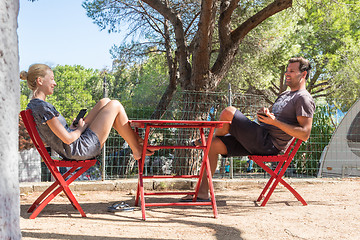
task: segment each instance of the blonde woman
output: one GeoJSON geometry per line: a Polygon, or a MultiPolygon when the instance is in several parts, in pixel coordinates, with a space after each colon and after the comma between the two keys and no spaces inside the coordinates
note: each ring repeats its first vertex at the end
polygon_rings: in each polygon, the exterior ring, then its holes
{"type": "MultiPolygon", "coordinates": [[[[31,100],[27,106],[27,109],[31,109],[40,135],[43,141],[48,145],[62,157],[66,159],[84,160],[93,158],[100,154],[103,146],[109,135],[111,129],[114,128],[124,139],[129,145],[133,153],[133,157],[137,160],[141,158],[142,148],[142,139],[134,132],[129,124],[127,115],[122,105],[119,101],[106,98],[101,99],[89,112],[85,118],[81,118],[76,126],[72,125],[68,126],[64,117],[50,103],[46,102],[46,97],[52,94],[56,85],[53,72],[50,67],[44,64],[34,64],[29,67],[28,71],[21,71],[20,78],[27,81],[29,88],[34,92],[31,100]]],[[[147,155],[153,154],[153,152],[147,151],[147,155]]]]}

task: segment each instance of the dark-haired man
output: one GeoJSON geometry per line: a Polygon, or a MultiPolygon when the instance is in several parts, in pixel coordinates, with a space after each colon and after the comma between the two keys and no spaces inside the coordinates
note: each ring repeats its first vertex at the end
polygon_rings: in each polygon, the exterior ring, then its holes
{"type": "MultiPolygon", "coordinates": [[[[231,121],[231,124],[226,124],[221,128],[216,130],[215,135],[212,141],[209,153],[209,158],[212,175],[215,172],[218,160],[218,153],[226,157],[233,156],[262,155],[276,155],[287,148],[293,137],[306,141],[309,137],[311,132],[313,115],[315,110],[315,105],[313,99],[310,94],[306,89],[306,81],[309,77],[311,67],[309,61],[301,57],[291,58],[288,62],[287,70],[285,74],[286,80],[286,85],[290,87],[290,91],[286,91],[279,95],[274,104],[269,108],[262,107],[257,113],[260,124],[250,120],[238,110],[234,107],[230,106],[223,110],[219,120],[231,121]]],[[[198,200],[208,200],[209,196],[208,191],[208,182],[204,173],[198,196],[198,200]]],[[[181,201],[191,201],[194,196],[188,195],[181,199],[181,201]]]]}

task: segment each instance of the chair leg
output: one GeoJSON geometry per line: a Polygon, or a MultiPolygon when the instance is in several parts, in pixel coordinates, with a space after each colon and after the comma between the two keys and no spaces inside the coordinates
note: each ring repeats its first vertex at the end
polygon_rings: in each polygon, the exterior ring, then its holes
{"type": "MultiPolygon", "coordinates": [[[[258,202],[262,200],[264,198],[267,191],[272,184],[274,180],[281,168],[283,164],[283,162],[279,162],[277,165],[277,166],[273,173],[275,174],[274,176],[272,175],[271,174],[272,171],[268,166],[267,169],[263,169],[270,174],[270,178],[260,195],[257,200],[258,202]]],[[[264,166],[266,166],[265,163],[264,166]]],[[[261,167],[263,167],[262,165],[261,167]]]]}
{"type": "Polygon", "coordinates": [[[264,199],[262,203],[261,202],[261,206],[265,206],[273,192],[277,186],[280,181],[303,205],[307,205],[306,201],[301,197],[299,193],[297,193],[295,189],[292,188],[289,184],[285,182],[283,178],[282,178],[288,167],[290,163],[291,162],[287,162],[284,164],[283,162],[279,162],[279,163],[275,170],[273,171],[261,161],[254,160],[258,165],[271,175],[271,176],[269,180],[258,198],[257,201],[262,201],[260,200],[264,199]],[[270,189],[267,193],[267,191],[270,186],[270,189]]]}
{"type": "MultiPolygon", "coordinates": [[[[56,187],[60,185],[59,179],[55,178],[56,180],[53,184],[46,189],[34,202],[30,208],[28,209],[28,213],[29,213],[33,212],[36,207],[42,202],[44,198],[48,196],[56,187]]],[[[66,172],[62,177],[65,179],[74,171],[75,171],[76,168],[72,168],[66,172]]]]}
{"type": "Polygon", "coordinates": [[[78,167],[73,167],[63,175],[58,177],[55,173],[55,182],[42,193],[36,200],[29,209],[28,212],[33,212],[29,219],[35,219],[40,212],[44,209],[44,207],[62,191],[64,191],[65,194],[74,208],[74,209],[78,210],[83,217],[87,217],[86,216],[83,210],[80,206],[75,197],[72,193],[68,186],[76,179],[88,169],[92,165],[88,165],[83,167],[77,172],[67,180],[65,182],[64,178],[66,178],[74,172],[78,167]],[[65,184],[61,184],[62,180],[65,184]],[[58,186],[56,190],[53,189],[58,186]]]}
{"type": "Polygon", "coordinates": [[[33,212],[30,217],[30,219],[35,219],[38,215],[51,200],[61,192],[62,188],[60,185],[59,187],[45,198],[36,208],[33,212]]]}
{"type": "MultiPolygon", "coordinates": [[[[74,196],[68,186],[81,175],[89,168],[91,167],[89,166],[85,166],[83,167],[82,167],[72,176],[67,180],[66,181],[66,186],[64,186],[64,192],[65,194],[68,198],[74,208],[75,209],[79,211],[83,217],[87,217],[74,196]]],[[[79,167],[74,167],[74,171],[75,170],[79,167]]]]}
{"type": "Polygon", "coordinates": [[[82,217],[86,217],[86,214],[85,213],[78,202],[68,186],[65,186],[63,190],[65,194],[68,198],[75,209],[79,211],[82,217]]]}
{"type": "Polygon", "coordinates": [[[266,195],[262,203],[261,204],[262,207],[264,207],[268,201],[273,192],[277,186],[279,182],[279,179],[277,178],[272,185],[270,189],[266,195]]]}
{"type": "Polygon", "coordinates": [[[290,162],[286,162],[280,161],[277,166],[275,170],[273,171],[268,167],[264,164],[263,165],[267,167],[263,168],[271,175],[274,180],[275,178],[275,180],[267,194],[264,199],[261,205],[261,206],[265,206],[273,192],[277,186],[280,180],[282,180],[282,178],[288,167],[290,162]],[[281,168],[281,172],[280,170],[281,168]]]}
{"type": "Polygon", "coordinates": [[[306,201],[302,198],[300,194],[286,182],[282,179],[280,181],[294,196],[305,206],[307,205],[306,201]]]}
{"type": "Polygon", "coordinates": [[[48,196],[53,190],[54,188],[55,190],[55,187],[59,186],[59,182],[57,181],[56,181],[44,191],[34,202],[30,207],[27,212],[30,213],[34,211],[37,207],[42,202],[44,198],[48,196]]]}
{"type": "Polygon", "coordinates": [[[30,219],[35,219],[38,215],[52,199],[53,199],[63,190],[66,195],[71,199],[71,203],[74,204],[75,204],[76,208],[80,213],[83,217],[87,217],[86,216],[84,212],[75,198],[68,187],[63,188],[62,186],[59,186],[56,190],[51,193],[40,205],[38,205],[36,209],[35,209],[30,217],[30,219]]]}
{"type": "Polygon", "coordinates": [[[270,178],[262,191],[257,200],[257,202],[261,201],[265,196],[266,193],[268,189],[271,185],[274,179],[274,177],[270,177],[270,178]]]}

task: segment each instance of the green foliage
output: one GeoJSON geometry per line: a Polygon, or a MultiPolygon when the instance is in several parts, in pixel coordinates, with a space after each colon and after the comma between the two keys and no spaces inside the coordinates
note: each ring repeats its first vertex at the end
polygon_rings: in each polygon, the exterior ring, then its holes
{"type": "Polygon", "coordinates": [[[27,105],[29,102],[29,97],[25,95],[21,94],[20,97],[20,111],[23,110],[25,110],[27,106],[27,105]]]}
{"type": "Polygon", "coordinates": [[[256,28],[254,29],[246,36],[239,49],[240,54],[238,54],[227,76],[219,87],[225,90],[228,83],[231,83],[236,92],[254,87],[262,90],[267,89],[272,86],[272,82],[275,82],[278,86],[280,67],[286,65],[289,58],[297,54],[300,50],[300,46],[288,40],[294,35],[297,29],[296,22],[300,17],[298,13],[290,9],[277,14],[269,18],[256,28]]]}
{"type": "Polygon", "coordinates": [[[85,108],[91,109],[99,99],[100,95],[100,88],[102,85],[102,80],[98,71],[91,69],[86,69],[80,65],[72,66],[67,65],[63,66],[58,65],[53,69],[55,80],[57,84],[53,95],[49,96],[47,100],[54,105],[59,112],[66,118],[69,123],[76,117],[80,109],[85,108]]]}
{"type": "MultiPolygon", "coordinates": [[[[358,81],[359,72],[356,69],[354,63],[359,61],[359,55],[360,45],[359,38],[360,2],[343,0],[339,1],[325,0],[326,1],[308,0],[304,6],[306,13],[300,23],[305,29],[299,29],[299,33],[304,36],[301,42],[301,54],[311,57],[315,63],[313,73],[321,73],[317,80],[317,84],[326,83],[331,87],[322,92],[327,96],[328,102],[339,105],[345,112],[350,106],[350,102],[360,97],[359,91],[353,91],[353,87],[358,81]],[[343,98],[338,98],[345,92],[351,92],[353,99],[346,100],[343,98]]],[[[316,88],[317,93],[321,89],[321,85],[316,88]]]]}
{"type": "Polygon", "coordinates": [[[163,57],[162,54],[151,54],[141,65],[135,64],[128,66],[123,63],[118,62],[113,72],[114,79],[109,86],[109,97],[120,99],[130,117],[136,118],[140,117],[139,112],[146,113],[146,117],[149,118],[156,106],[166,88],[168,79],[167,68],[163,61],[163,57]]]}
{"type": "Polygon", "coordinates": [[[27,83],[27,81],[20,80],[20,110],[25,110],[27,105],[30,100],[30,99],[32,96],[32,91],[28,88],[27,83]]]}
{"type": "Polygon", "coordinates": [[[311,78],[312,82],[308,84],[313,96],[327,96],[327,101],[331,104],[338,105],[344,112],[350,107],[354,100],[360,98],[359,82],[360,44],[359,40],[360,32],[360,2],[343,0],[339,1],[327,0],[302,0],[293,2],[293,7],[271,17],[247,35],[240,47],[241,55],[237,56],[227,77],[219,87],[226,89],[227,83],[231,83],[234,91],[243,91],[257,93],[254,89],[261,90],[269,99],[274,99],[277,91],[264,91],[279,85],[280,73],[280,68],[286,65],[289,58],[293,56],[303,56],[311,60],[313,68],[311,78]],[[345,93],[348,97],[344,98],[345,93]]]}
{"type": "Polygon", "coordinates": [[[324,105],[317,106],[316,111],[314,115],[311,135],[308,141],[302,144],[299,150],[294,159],[295,164],[297,173],[306,175],[311,176],[316,176],[318,171],[319,162],[323,149],[327,146],[336,127],[333,123],[333,119],[334,113],[330,112],[328,106],[324,105]]]}
{"type": "Polygon", "coordinates": [[[327,101],[343,111],[344,112],[348,111],[348,110],[360,96],[360,67],[359,46],[355,42],[350,46],[343,52],[341,57],[347,61],[338,67],[334,80],[337,84],[336,85],[337,90],[332,94],[327,97],[327,101]]]}

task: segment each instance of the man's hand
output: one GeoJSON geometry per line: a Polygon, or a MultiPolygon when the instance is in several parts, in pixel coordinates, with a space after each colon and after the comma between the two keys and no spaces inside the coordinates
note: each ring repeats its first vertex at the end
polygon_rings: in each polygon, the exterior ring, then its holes
{"type": "Polygon", "coordinates": [[[304,141],[306,141],[309,137],[311,132],[312,124],[312,118],[310,118],[302,116],[298,116],[297,119],[299,126],[295,126],[293,125],[287,124],[276,119],[273,113],[271,113],[269,109],[265,108],[261,108],[257,113],[259,121],[277,127],[288,134],[296,138],[298,138],[304,141]]]}
{"type": "Polygon", "coordinates": [[[258,120],[265,123],[270,124],[271,124],[271,122],[275,120],[275,118],[274,114],[270,112],[268,108],[262,107],[264,108],[259,109],[258,113],[257,111],[258,120]]]}

